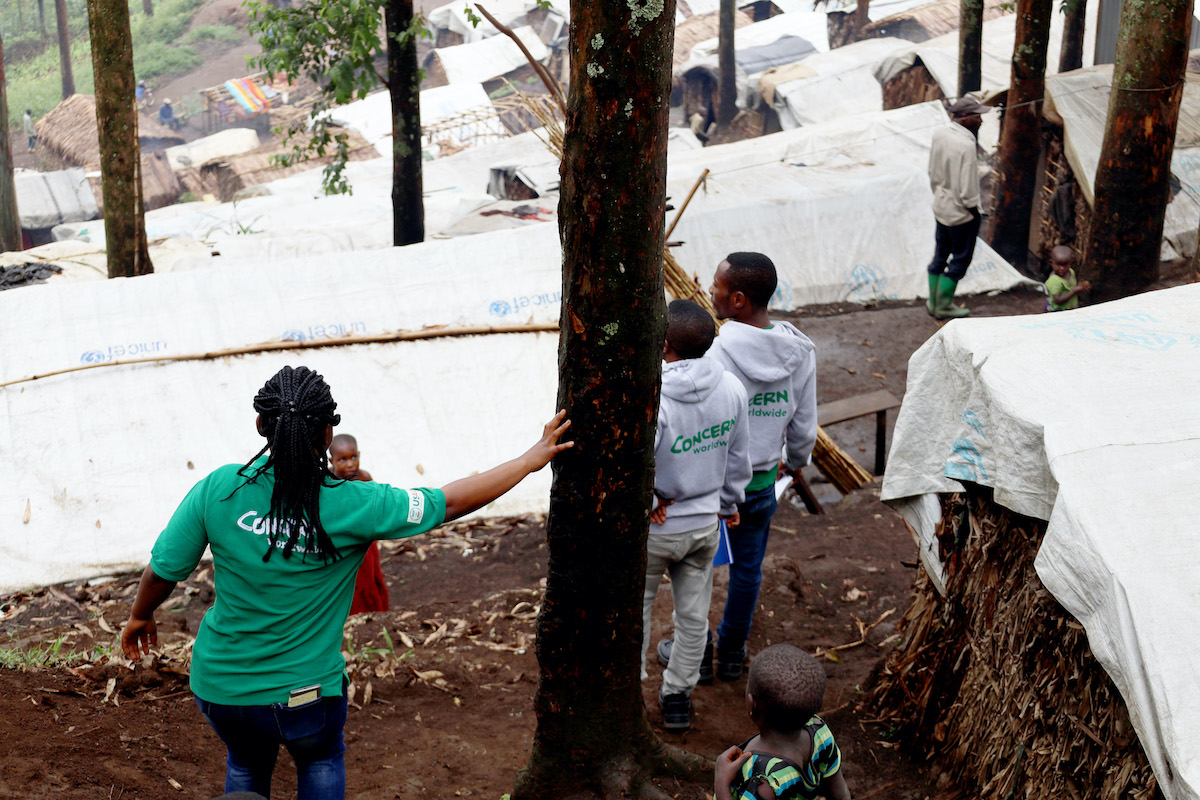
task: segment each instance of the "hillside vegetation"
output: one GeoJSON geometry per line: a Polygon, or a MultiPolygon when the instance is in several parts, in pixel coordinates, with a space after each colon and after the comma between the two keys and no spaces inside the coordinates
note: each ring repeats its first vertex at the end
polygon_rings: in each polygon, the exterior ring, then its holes
{"type": "MultiPolygon", "coordinates": [[[[39,17],[37,0],[4,0],[0,5],[0,33],[3,37],[10,126],[18,124],[25,109],[31,109],[36,118],[53,109],[61,100],[61,78],[53,0],[43,0],[45,35],[39,17]]],[[[241,35],[237,30],[225,25],[205,25],[189,30],[193,18],[206,0],[154,0],[154,16],[145,17],[140,0],[133,0],[130,5],[136,77],[154,86],[196,68],[203,60],[195,45],[204,40],[237,41],[241,35]]],[[[94,87],[85,0],[66,0],[71,46],[71,56],[76,92],[91,93],[94,87]]]]}

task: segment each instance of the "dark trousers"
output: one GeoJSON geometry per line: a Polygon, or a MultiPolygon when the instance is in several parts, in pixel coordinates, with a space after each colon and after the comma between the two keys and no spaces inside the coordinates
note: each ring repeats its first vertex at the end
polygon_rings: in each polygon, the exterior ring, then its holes
{"type": "Polygon", "coordinates": [[[762,563],[766,552],[772,518],[777,508],[774,484],[760,490],[747,493],[745,501],[738,506],[740,521],[738,526],[728,531],[734,561],[730,565],[727,599],[722,620],[717,630],[719,645],[727,649],[740,647],[747,639],[751,628],[762,578],[762,563]]]}
{"type": "Polygon", "coordinates": [[[963,278],[973,257],[977,238],[981,224],[981,215],[977,209],[971,209],[972,219],[959,225],[947,226],[939,222],[936,226],[935,243],[935,254],[926,271],[933,275],[943,275],[957,282],[963,278]]]}
{"type": "Polygon", "coordinates": [[[270,798],[271,779],[280,744],[288,749],[296,765],[299,800],[343,800],[345,789],[345,778],[343,730],[347,715],[347,700],[344,684],[341,697],[326,697],[301,708],[289,708],[284,704],[260,706],[229,706],[196,699],[201,712],[227,747],[225,792],[252,792],[270,798]]]}

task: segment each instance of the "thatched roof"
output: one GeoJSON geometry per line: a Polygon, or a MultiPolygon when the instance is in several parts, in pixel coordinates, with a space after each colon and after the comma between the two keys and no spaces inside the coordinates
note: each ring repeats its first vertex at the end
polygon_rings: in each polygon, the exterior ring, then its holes
{"type": "MultiPolygon", "coordinates": [[[[40,143],[56,154],[67,164],[92,169],[98,168],[100,161],[100,152],[96,116],[96,101],[93,95],[75,94],[63,101],[35,123],[40,143]]],[[[139,143],[144,151],[153,152],[184,143],[183,136],[141,115],[139,119],[139,143]]]]}
{"type": "MultiPolygon", "coordinates": [[[[289,167],[281,167],[272,163],[272,157],[291,153],[292,145],[285,146],[273,141],[247,153],[212,160],[200,166],[198,171],[202,183],[207,187],[215,186],[219,189],[218,196],[221,201],[229,202],[240,189],[277,180],[291,175],[325,166],[335,160],[333,155],[308,160],[289,167]]],[[[348,138],[348,161],[370,160],[381,157],[377,149],[355,130],[333,129],[335,133],[344,132],[348,138]]],[[[294,144],[303,144],[302,134],[293,139],[294,144]]]]}
{"type": "MultiPolygon", "coordinates": [[[[183,190],[181,182],[169,165],[165,153],[160,152],[151,154],[141,154],[140,165],[145,210],[152,210],[176,203],[183,190]]],[[[97,204],[103,214],[103,184],[98,171],[90,174],[89,178],[97,204]]]]}
{"type": "MultiPolygon", "coordinates": [[[[921,42],[959,29],[960,0],[936,0],[933,2],[890,15],[870,23],[863,28],[861,38],[871,38],[894,37],[921,42]]],[[[1011,12],[1003,8],[1006,0],[984,0],[984,22],[1011,12]]]]}

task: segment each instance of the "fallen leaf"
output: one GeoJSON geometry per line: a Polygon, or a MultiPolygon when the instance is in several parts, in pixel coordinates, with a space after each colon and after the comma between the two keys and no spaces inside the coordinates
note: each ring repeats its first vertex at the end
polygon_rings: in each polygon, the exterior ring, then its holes
{"type": "Polygon", "coordinates": [[[403,643],[405,647],[411,649],[415,646],[413,641],[409,635],[403,631],[397,629],[396,633],[399,640],[403,643]]]}
{"type": "Polygon", "coordinates": [[[96,619],[97,624],[101,629],[110,634],[116,634],[116,632],[104,618],[103,616],[98,616],[96,619]]]}
{"type": "Polygon", "coordinates": [[[435,670],[421,671],[414,669],[412,669],[413,674],[420,680],[426,682],[441,678],[445,675],[441,671],[435,670]]]}
{"type": "Polygon", "coordinates": [[[883,374],[877,372],[873,372],[872,375],[873,376],[877,378],[882,380],[886,380],[886,376],[883,374]]]}
{"type": "Polygon", "coordinates": [[[175,789],[179,791],[183,791],[183,786],[179,782],[173,778],[168,777],[167,782],[175,789]]]}
{"type": "Polygon", "coordinates": [[[429,646],[436,642],[446,635],[448,627],[447,623],[443,622],[432,634],[424,640],[423,645],[425,646],[429,646]]]}

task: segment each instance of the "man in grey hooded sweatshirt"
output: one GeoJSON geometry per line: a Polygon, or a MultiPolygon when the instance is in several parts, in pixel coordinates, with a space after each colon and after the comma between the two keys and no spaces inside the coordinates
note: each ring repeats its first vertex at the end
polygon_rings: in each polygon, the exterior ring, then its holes
{"type": "Polygon", "coordinates": [[[762,576],[761,570],[772,518],[777,506],[774,485],[780,467],[793,473],[808,463],[817,435],[815,352],[813,342],[788,322],[771,322],[766,309],[778,282],[773,262],[761,253],[734,252],[719,265],[710,291],[717,317],[726,321],[710,353],[744,385],[748,398],[750,456],[753,467],[744,502],[739,505],[740,523],[729,530],[733,556],[726,604],[717,635],[717,677],[732,681],[740,677],[747,654],[746,641],[750,631],[762,576]]]}
{"type": "Polygon", "coordinates": [[[659,695],[666,730],[686,730],[691,726],[691,693],[697,684],[702,656],[706,651],[714,558],[718,545],[718,518],[726,518],[736,525],[737,506],[751,477],[746,393],[739,381],[714,359],[705,355],[715,338],[715,324],[708,312],[692,301],[676,300],[669,305],[660,403],[655,441],[655,506],[651,516],[643,610],[643,678],[645,674],[645,653],[650,641],[651,610],[665,569],[670,574],[674,609],[675,640],[659,695]]]}

